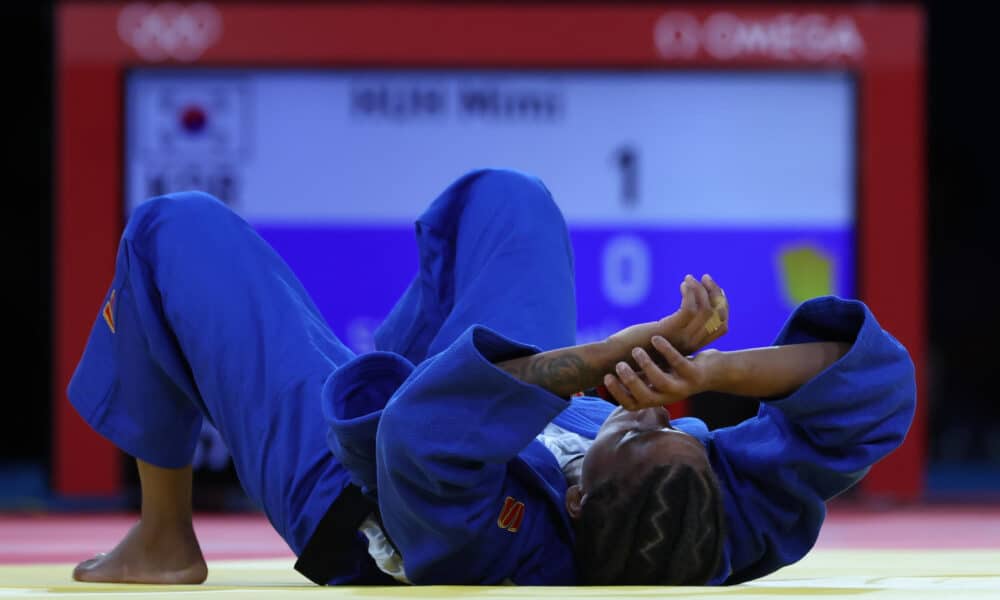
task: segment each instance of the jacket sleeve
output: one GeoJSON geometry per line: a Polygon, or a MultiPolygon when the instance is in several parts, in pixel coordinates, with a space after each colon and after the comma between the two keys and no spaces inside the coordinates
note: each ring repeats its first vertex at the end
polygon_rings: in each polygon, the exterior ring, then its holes
{"type": "Polygon", "coordinates": [[[372,499],[377,497],[375,444],[377,431],[383,410],[390,397],[412,372],[414,367],[408,360],[397,354],[379,351],[358,356],[341,366],[327,378],[322,390],[322,410],[328,426],[327,443],[334,456],[349,472],[353,484],[357,485],[366,496],[372,499]]]}
{"type": "Polygon", "coordinates": [[[567,519],[551,499],[566,492],[557,464],[549,482],[561,482],[562,489],[546,489],[537,476],[538,464],[531,467],[518,455],[530,455],[536,437],[569,403],[537,386],[520,382],[491,363],[534,353],[534,348],[513,343],[486,328],[477,325],[465,331],[450,347],[422,363],[395,393],[382,413],[376,440],[378,500],[385,529],[402,555],[407,578],[417,584],[498,584],[509,580],[518,584],[572,584],[575,580],[567,519]]]}
{"type": "Polygon", "coordinates": [[[914,415],[916,390],[913,365],[905,348],[879,325],[870,311],[860,302],[827,297],[805,302],[792,315],[774,344],[781,345],[820,341],[852,342],[851,348],[841,359],[787,397],[763,401],[758,415],[738,425],[711,432],[707,443],[710,459],[722,485],[728,531],[723,572],[716,577],[714,583],[736,583],[760,577],[802,558],[814,544],[825,516],[825,501],[850,488],[868,472],[869,467],[901,445],[914,415]]]}

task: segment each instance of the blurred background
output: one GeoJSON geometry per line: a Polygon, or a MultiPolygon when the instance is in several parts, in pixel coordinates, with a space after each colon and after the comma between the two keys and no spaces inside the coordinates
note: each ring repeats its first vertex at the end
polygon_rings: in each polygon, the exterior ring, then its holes
{"type": "MultiPolygon", "coordinates": [[[[240,213],[292,264],[338,336],[358,352],[372,349],[371,334],[416,269],[411,221],[450,181],[474,167],[493,166],[521,169],[543,178],[567,216],[576,255],[580,342],[672,310],[683,274],[710,272],[725,286],[734,306],[733,327],[722,348],[768,344],[796,303],[831,293],[869,301],[884,324],[912,350],[921,374],[921,416],[898,460],[844,500],[879,504],[1000,501],[1000,407],[994,389],[996,227],[1000,189],[995,168],[997,129],[993,22],[960,3],[833,3],[814,8],[772,3],[544,3],[250,3],[150,4],[19,2],[5,3],[7,73],[3,85],[8,226],[6,413],[0,420],[0,511],[116,510],[136,507],[135,468],[78,421],[61,392],[109,283],[116,238],[133,207],[152,196],[193,187],[214,193],[240,213]],[[477,22],[509,44],[489,47],[474,34],[477,22]],[[264,15],[276,30],[273,39],[246,28],[264,15]]],[[[201,510],[248,510],[220,438],[207,426],[196,457],[196,503],[201,510]]],[[[725,407],[704,402],[682,409],[720,427],[753,414],[754,406],[725,407]]]]}

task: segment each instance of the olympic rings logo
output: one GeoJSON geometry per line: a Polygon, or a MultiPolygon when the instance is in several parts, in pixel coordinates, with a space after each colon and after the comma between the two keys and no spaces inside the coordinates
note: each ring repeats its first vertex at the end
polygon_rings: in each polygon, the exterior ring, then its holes
{"type": "Polygon", "coordinates": [[[654,32],[654,41],[661,55],[666,58],[692,58],[696,56],[701,45],[701,24],[698,19],[689,13],[679,12],[667,12],[660,17],[656,24],[654,32]]]}
{"type": "Polygon", "coordinates": [[[118,34],[123,42],[134,49],[143,59],[156,62],[171,59],[187,62],[196,60],[222,36],[222,20],[219,12],[212,4],[198,3],[185,6],[177,3],[150,4],[144,3],[133,3],[125,6],[120,13],[117,22],[118,34]]]}

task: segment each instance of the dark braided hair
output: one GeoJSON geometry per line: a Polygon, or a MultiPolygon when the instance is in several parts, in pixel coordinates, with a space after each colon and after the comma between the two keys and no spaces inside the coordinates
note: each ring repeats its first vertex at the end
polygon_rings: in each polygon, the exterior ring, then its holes
{"type": "Polygon", "coordinates": [[[717,572],[722,558],[724,535],[724,512],[719,484],[710,468],[696,468],[684,463],[656,466],[633,486],[616,479],[601,483],[586,496],[577,525],[576,555],[581,581],[589,585],[704,585],[717,572]]]}

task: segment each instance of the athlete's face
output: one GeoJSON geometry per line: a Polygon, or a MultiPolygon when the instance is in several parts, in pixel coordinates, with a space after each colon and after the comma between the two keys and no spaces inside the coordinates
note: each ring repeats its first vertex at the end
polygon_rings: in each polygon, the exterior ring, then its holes
{"type": "Polygon", "coordinates": [[[626,485],[636,483],[655,465],[686,463],[698,469],[710,467],[704,446],[694,437],[671,426],[669,411],[662,407],[648,408],[636,411],[627,411],[619,407],[608,418],[601,427],[593,444],[584,456],[579,484],[571,486],[567,492],[567,509],[571,517],[578,518],[588,491],[611,479],[615,479],[626,485]]]}

